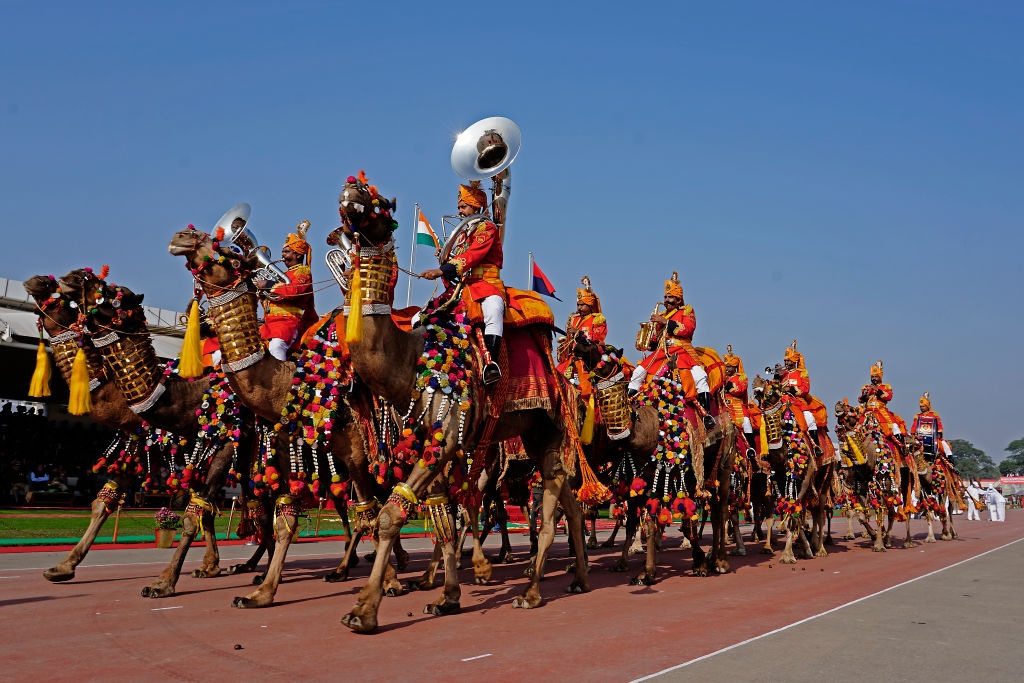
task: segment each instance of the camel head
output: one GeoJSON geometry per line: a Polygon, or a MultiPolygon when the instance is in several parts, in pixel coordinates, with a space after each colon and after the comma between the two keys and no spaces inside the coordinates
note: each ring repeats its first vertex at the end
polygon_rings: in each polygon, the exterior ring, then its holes
{"type": "Polygon", "coordinates": [[[187,269],[203,283],[219,286],[225,286],[234,282],[243,271],[250,271],[260,268],[254,254],[246,256],[231,248],[220,246],[212,236],[189,225],[189,228],[176,232],[169,243],[168,250],[170,254],[185,257],[187,269]]]}
{"type": "MultiPolygon", "coordinates": [[[[782,386],[780,381],[774,377],[770,380],[763,378],[758,374],[751,384],[753,396],[755,400],[762,409],[764,409],[774,406],[779,402],[782,392],[782,386]]],[[[765,368],[766,373],[771,373],[774,375],[772,368],[765,368]]]]}
{"type": "Polygon", "coordinates": [[[859,420],[859,411],[857,407],[850,405],[846,399],[842,401],[837,401],[835,405],[834,411],[837,421],[837,425],[848,430],[854,430],[859,420]]]}
{"type": "Polygon", "coordinates": [[[90,332],[119,331],[130,333],[143,331],[145,324],[145,315],[141,305],[145,295],[136,294],[126,287],[111,284],[98,277],[89,269],[76,269],[58,279],[62,294],[74,302],[85,317],[86,325],[90,332]]]}
{"type": "Polygon", "coordinates": [[[26,291],[34,300],[37,306],[37,313],[44,328],[52,336],[59,334],[75,323],[78,317],[77,306],[73,307],[70,300],[62,294],[57,279],[48,275],[36,275],[22,283],[26,291]]]}
{"type": "Polygon", "coordinates": [[[380,245],[390,240],[393,232],[398,226],[391,213],[396,209],[396,199],[387,200],[380,195],[376,187],[369,184],[364,172],[360,171],[359,177],[349,176],[339,196],[339,214],[343,225],[328,236],[328,244],[338,245],[337,233],[341,231],[355,243],[358,236],[362,238],[363,244],[380,245]]]}
{"type": "Polygon", "coordinates": [[[582,333],[578,333],[574,339],[569,342],[571,352],[576,358],[580,359],[587,370],[593,371],[604,363],[598,372],[604,379],[615,374],[622,365],[623,350],[603,343],[599,344],[591,341],[582,333]],[[613,363],[608,363],[612,358],[621,362],[613,363]]]}

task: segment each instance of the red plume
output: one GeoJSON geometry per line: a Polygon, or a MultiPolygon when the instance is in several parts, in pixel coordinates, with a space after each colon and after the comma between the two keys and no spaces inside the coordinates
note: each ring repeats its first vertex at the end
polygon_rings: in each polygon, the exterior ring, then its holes
{"type": "Polygon", "coordinates": [[[218,242],[222,241],[225,233],[225,230],[223,226],[218,226],[214,236],[214,240],[218,242]]]}
{"type": "Polygon", "coordinates": [[[109,265],[104,264],[101,269],[99,278],[104,281],[109,273],[109,265]]]}

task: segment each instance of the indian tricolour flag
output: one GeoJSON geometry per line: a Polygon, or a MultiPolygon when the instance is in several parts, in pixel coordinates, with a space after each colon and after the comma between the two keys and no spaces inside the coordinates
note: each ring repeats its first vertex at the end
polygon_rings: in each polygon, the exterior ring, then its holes
{"type": "Polygon", "coordinates": [[[427,245],[439,248],[439,242],[434,232],[424,216],[421,209],[419,210],[417,220],[416,244],[427,245]]]}

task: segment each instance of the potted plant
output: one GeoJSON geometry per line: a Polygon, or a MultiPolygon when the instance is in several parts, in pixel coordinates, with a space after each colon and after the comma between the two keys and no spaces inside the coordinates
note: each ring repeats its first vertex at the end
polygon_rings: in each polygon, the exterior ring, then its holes
{"type": "Polygon", "coordinates": [[[166,507],[162,507],[155,515],[156,526],[155,531],[156,547],[161,548],[170,548],[174,543],[177,529],[181,528],[181,516],[166,507]]]}

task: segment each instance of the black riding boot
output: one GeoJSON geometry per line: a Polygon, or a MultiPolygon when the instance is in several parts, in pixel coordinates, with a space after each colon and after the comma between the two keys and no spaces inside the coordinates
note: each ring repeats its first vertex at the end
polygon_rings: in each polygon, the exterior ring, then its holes
{"type": "Polygon", "coordinates": [[[814,451],[816,455],[820,456],[822,455],[822,451],[819,444],[818,436],[818,432],[817,428],[809,429],[808,433],[811,439],[814,451]]]}
{"type": "Polygon", "coordinates": [[[745,433],[742,433],[742,437],[747,446],[745,453],[746,457],[752,461],[753,461],[756,456],[756,452],[753,447],[753,443],[752,439],[754,438],[753,434],[749,434],[745,433]]]}
{"type": "Polygon", "coordinates": [[[699,404],[703,409],[703,413],[702,418],[705,429],[710,430],[714,428],[716,423],[714,419],[710,414],[711,406],[711,395],[707,392],[702,392],[697,394],[697,399],[699,404]]]}
{"type": "Polygon", "coordinates": [[[486,334],[484,338],[486,348],[490,357],[489,361],[484,369],[483,378],[484,385],[491,385],[497,383],[501,378],[501,372],[497,362],[498,353],[501,340],[501,336],[486,334]]]}

